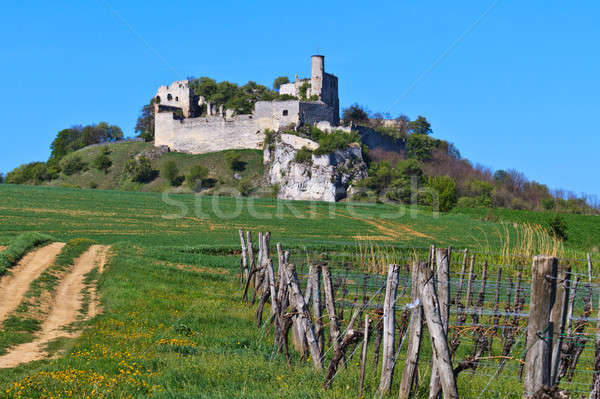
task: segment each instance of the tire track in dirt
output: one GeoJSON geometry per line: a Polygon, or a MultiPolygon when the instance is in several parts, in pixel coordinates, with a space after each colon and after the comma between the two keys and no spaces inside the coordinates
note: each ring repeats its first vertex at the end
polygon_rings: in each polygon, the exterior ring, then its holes
{"type": "Polygon", "coordinates": [[[56,257],[64,246],[64,243],[54,243],[32,251],[31,251],[22,258],[15,266],[10,269],[8,274],[4,276],[0,279],[0,324],[8,317],[8,315],[12,312],[19,306],[22,301],[25,294],[33,281],[39,277],[54,261],[56,257]]]}
{"type": "MultiPolygon", "coordinates": [[[[0,368],[8,368],[15,367],[21,364],[42,359],[46,357],[45,345],[58,338],[76,338],[82,331],[69,332],[63,329],[77,321],[82,307],[83,293],[85,286],[85,275],[98,266],[99,271],[104,269],[104,264],[107,258],[108,246],[93,245],[75,261],[72,271],[64,277],[56,290],[55,301],[46,320],[42,323],[42,327],[35,340],[31,342],[19,345],[13,348],[6,354],[0,357],[0,368]]],[[[100,311],[96,299],[95,288],[92,287],[90,293],[90,304],[84,320],[94,317],[100,311]]]]}

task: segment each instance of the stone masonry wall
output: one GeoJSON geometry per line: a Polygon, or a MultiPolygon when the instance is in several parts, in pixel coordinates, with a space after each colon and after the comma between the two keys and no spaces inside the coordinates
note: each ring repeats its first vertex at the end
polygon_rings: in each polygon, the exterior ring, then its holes
{"type": "Polygon", "coordinates": [[[197,154],[207,153],[231,149],[262,149],[264,141],[264,133],[259,129],[257,121],[250,115],[241,115],[226,119],[220,116],[192,118],[181,120],[175,120],[171,112],[160,112],[155,117],[156,130],[155,141],[155,146],[166,145],[173,151],[197,154]]]}

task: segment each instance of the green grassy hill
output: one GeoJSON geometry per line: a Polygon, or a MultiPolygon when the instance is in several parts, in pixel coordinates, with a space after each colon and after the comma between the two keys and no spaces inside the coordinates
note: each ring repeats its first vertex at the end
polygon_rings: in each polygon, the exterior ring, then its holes
{"type": "MultiPolygon", "coordinates": [[[[192,167],[199,164],[205,166],[209,172],[208,179],[214,180],[216,190],[222,187],[236,187],[240,181],[234,178],[234,173],[227,165],[225,161],[225,153],[230,152],[239,153],[243,168],[239,173],[242,180],[251,182],[253,188],[258,188],[262,177],[263,171],[262,150],[235,150],[196,155],[169,152],[160,156],[156,155],[153,143],[137,142],[115,143],[85,147],[66,156],[64,161],[79,156],[87,165],[86,170],[70,175],[62,173],[55,179],[43,184],[52,186],[78,188],[91,188],[151,192],[159,192],[171,187],[167,180],[159,174],[164,164],[169,161],[174,161],[177,165],[181,176],[187,175],[192,167]],[[147,183],[132,182],[123,172],[125,163],[140,154],[145,154],[151,159],[152,167],[156,172],[156,178],[147,183]],[[93,167],[93,160],[101,154],[106,148],[109,152],[108,156],[112,164],[106,173],[93,167]]],[[[175,189],[182,192],[192,192],[183,184],[175,189]]]]}
{"type": "MultiPolygon", "coordinates": [[[[514,222],[535,221],[545,216],[541,212],[477,213],[458,209],[452,213],[436,216],[425,208],[347,202],[335,204],[269,199],[236,198],[174,194],[165,198],[159,193],[80,189],[0,184],[0,245],[7,245],[21,232],[40,231],[65,242],[72,238],[91,238],[99,243],[112,245],[113,254],[104,272],[98,279],[104,312],[86,324],[87,328],[79,338],[52,341],[47,350],[60,356],[0,371],[0,396],[10,398],[87,397],[116,398],[232,398],[282,398],[355,397],[359,370],[356,357],[339,373],[330,391],[322,389],[324,376],[294,354],[289,368],[284,356],[273,352],[273,335],[267,325],[257,329],[254,317],[255,308],[241,301],[239,244],[238,229],[272,232],[272,245],[279,240],[301,263],[304,257],[344,248],[346,253],[356,253],[375,245],[391,252],[403,248],[450,245],[458,249],[469,247],[477,256],[477,271],[488,257],[503,251],[508,241],[517,243],[523,238],[514,222]]],[[[458,382],[460,398],[520,398],[522,383],[517,381],[519,362],[508,363],[502,377],[489,379],[498,366],[494,362],[475,373],[461,373],[458,382]]],[[[572,215],[567,219],[574,238],[565,244],[567,255],[582,260],[589,243],[600,244],[597,217],[572,215]]],[[[15,342],[15,336],[31,337],[30,327],[11,324],[9,331],[0,331],[0,343],[6,347],[15,342]]],[[[365,397],[376,396],[379,368],[367,367],[365,397]]],[[[426,395],[431,369],[428,361],[419,364],[419,397],[426,395]]],[[[588,373],[581,373],[574,383],[589,387],[588,373]]],[[[452,271],[457,273],[461,254],[456,250],[452,271]]],[[[592,367],[592,360],[584,358],[581,368],[592,367]]],[[[391,394],[383,397],[397,397],[397,377],[391,394]]],[[[461,358],[470,353],[470,346],[465,343],[461,358]]],[[[578,262],[574,270],[584,272],[584,262],[578,262]]],[[[424,345],[424,359],[430,358],[428,345],[424,345]]],[[[400,351],[397,376],[404,363],[400,351]]],[[[368,365],[373,363],[373,353],[368,353],[368,365]]],[[[503,273],[510,274],[514,269],[511,264],[503,273]]]]}

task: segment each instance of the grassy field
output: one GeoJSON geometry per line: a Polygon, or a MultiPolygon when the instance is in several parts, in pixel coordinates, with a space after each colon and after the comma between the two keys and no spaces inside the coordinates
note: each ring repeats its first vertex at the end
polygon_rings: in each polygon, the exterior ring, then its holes
{"type": "MultiPolygon", "coordinates": [[[[219,186],[238,186],[238,181],[233,177],[234,172],[230,170],[225,161],[225,153],[230,152],[239,153],[243,168],[239,173],[242,179],[252,182],[254,186],[258,185],[263,174],[262,150],[235,150],[196,155],[169,152],[161,156],[153,155],[155,149],[152,143],[134,142],[132,143],[117,143],[86,147],[67,155],[65,159],[79,157],[88,164],[87,170],[68,176],[62,173],[58,179],[45,184],[51,186],[79,188],[90,188],[93,183],[98,189],[139,191],[146,192],[160,192],[170,186],[167,180],[159,174],[155,179],[145,184],[133,182],[124,176],[123,169],[126,162],[139,154],[144,154],[150,158],[153,169],[158,172],[162,171],[162,167],[166,162],[174,161],[177,166],[181,176],[187,175],[192,167],[199,164],[205,166],[209,172],[207,178],[212,180],[219,186]],[[107,147],[109,151],[109,157],[112,164],[106,173],[93,167],[93,160],[103,152],[107,147]]],[[[190,193],[190,189],[183,185],[176,190],[190,193]]]]}
{"type": "MultiPolygon", "coordinates": [[[[8,370],[0,370],[0,396],[14,398],[85,397],[229,398],[233,397],[272,398],[355,397],[359,370],[355,364],[357,357],[338,375],[331,391],[321,389],[324,376],[293,358],[293,368],[288,368],[284,358],[273,353],[271,330],[256,327],[252,310],[242,303],[239,279],[238,228],[272,232],[272,243],[279,241],[298,252],[306,248],[314,253],[351,248],[358,252],[358,244],[403,247],[425,247],[432,244],[483,251],[500,252],[504,249],[506,236],[517,241],[518,229],[511,223],[545,215],[496,212],[495,219],[478,212],[456,212],[435,217],[426,209],[377,204],[329,204],[258,199],[254,200],[223,197],[197,197],[181,194],[164,197],[160,194],[131,192],[0,185],[0,245],[6,245],[21,232],[34,231],[48,234],[64,242],[74,238],[93,239],[99,243],[113,245],[113,255],[105,272],[98,279],[104,312],[90,322],[82,336],[77,339],[52,343],[49,349],[62,355],[57,359],[40,361],[8,370]]],[[[573,240],[565,244],[571,255],[579,257],[600,243],[595,217],[567,217],[573,240]]],[[[458,379],[462,397],[476,397],[490,377],[465,373],[458,379]]],[[[507,384],[505,380],[495,380],[481,398],[520,397],[520,383],[507,384]]],[[[364,397],[373,397],[378,380],[377,371],[369,367],[364,397]]],[[[429,375],[428,363],[422,362],[420,372],[425,386],[429,375]]]]}

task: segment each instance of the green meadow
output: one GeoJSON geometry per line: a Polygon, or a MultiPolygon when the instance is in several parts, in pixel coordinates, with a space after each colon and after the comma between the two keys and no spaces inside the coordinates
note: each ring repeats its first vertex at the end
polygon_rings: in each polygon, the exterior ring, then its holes
{"type": "MultiPolygon", "coordinates": [[[[0,396],[11,398],[91,397],[98,398],[282,398],[357,397],[359,351],[339,373],[329,391],[322,389],[324,374],[313,371],[311,364],[293,355],[291,368],[283,356],[273,352],[272,332],[267,324],[256,327],[254,308],[242,302],[239,274],[239,229],[272,232],[271,243],[280,242],[293,252],[314,254],[351,252],[358,253],[375,247],[379,251],[407,251],[411,248],[423,249],[432,244],[460,249],[468,248],[482,256],[502,253],[506,249],[520,248],[517,243],[524,237],[518,223],[543,224],[550,215],[541,213],[492,210],[456,210],[449,214],[434,215],[428,209],[387,204],[343,203],[333,204],[240,198],[26,186],[0,185],[0,245],[7,245],[22,232],[41,232],[63,242],[81,237],[112,246],[112,253],[105,272],[97,277],[104,312],[86,323],[86,328],[80,338],[54,341],[47,349],[57,358],[33,362],[13,369],[0,370],[0,396]]],[[[522,384],[518,380],[518,362],[507,364],[502,378],[490,379],[496,366],[483,367],[479,373],[464,372],[457,383],[462,397],[519,398],[522,384]]],[[[560,250],[571,258],[581,259],[600,245],[600,225],[596,216],[566,215],[570,238],[560,250]]],[[[379,370],[369,366],[367,370],[364,397],[375,397],[379,370]]],[[[421,396],[426,394],[430,371],[427,361],[420,364],[421,396]]],[[[400,353],[393,392],[389,397],[396,397],[402,362],[400,353]]],[[[32,331],[18,332],[19,325],[11,327],[13,336],[27,337],[32,331]]],[[[430,358],[429,345],[424,345],[424,359],[430,358]]],[[[591,362],[584,360],[581,367],[589,367],[591,362]]],[[[368,362],[372,364],[373,353],[369,353],[368,362]]]]}

